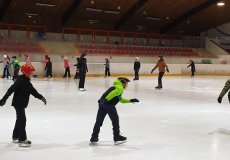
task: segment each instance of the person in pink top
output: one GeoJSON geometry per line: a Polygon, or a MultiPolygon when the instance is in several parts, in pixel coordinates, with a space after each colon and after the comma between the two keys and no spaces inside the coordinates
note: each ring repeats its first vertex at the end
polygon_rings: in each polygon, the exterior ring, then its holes
{"type": "Polygon", "coordinates": [[[66,78],[67,77],[67,73],[69,78],[71,78],[70,73],[70,64],[68,59],[66,58],[64,58],[64,61],[65,73],[63,77],[64,78],[66,78]]]}

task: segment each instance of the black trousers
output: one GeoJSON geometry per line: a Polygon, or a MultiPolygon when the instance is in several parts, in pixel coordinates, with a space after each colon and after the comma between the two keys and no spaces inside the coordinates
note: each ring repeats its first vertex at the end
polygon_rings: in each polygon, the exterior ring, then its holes
{"type": "Polygon", "coordinates": [[[108,114],[112,122],[113,129],[113,133],[114,137],[118,137],[120,134],[119,119],[119,115],[118,117],[117,111],[114,105],[99,105],[98,114],[97,112],[96,122],[93,129],[92,137],[97,138],[98,138],[99,132],[100,132],[100,128],[103,124],[103,122],[105,118],[106,115],[108,114]]]}
{"type": "Polygon", "coordinates": [[[139,80],[139,69],[135,69],[134,72],[135,70],[135,79],[138,80],[139,80]]]}
{"type": "Polygon", "coordinates": [[[50,77],[48,76],[52,77],[52,70],[46,70],[46,77],[50,77]]]}
{"type": "Polygon", "coordinates": [[[25,131],[26,127],[26,121],[25,108],[15,106],[14,109],[15,107],[16,113],[16,119],[15,126],[13,132],[12,138],[15,139],[19,139],[19,141],[23,141],[27,139],[26,130],[25,131]]]}
{"type": "Polygon", "coordinates": [[[191,71],[191,76],[193,77],[195,72],[196,71],[191,71]]]}
{"type": "Polygon", "coordinates": [[[105,76],[110,76],[110,69],[109,68],[105,68],[105,76]]]}
{"type": "Polygon", "coordinates": [[[65,68],[65,73],[63,77],[67,77],[67,73],[69,78],[71,77],[70,74],[70,68],[68,67],[65,68]]]}
{"type": "Polygon", "coordinates": [[[158,86],[161,86],[162,88],[162,78],[165,72],[159,72],[158,81],[158,86]]]}
{"type": "Polygon", "coordinates": [[[86,73],[82,71],[82,72],[79,73],[79,79],[80,77],[79,83],[79,87],[77,88],[84,88],[85,80],[86,73]]]}
{"type": "Polygon", "coordinates": [[[15,67],[14,69],[14,73],[13,80],[16,80],[18,77],[19,71],[19,67],[15,67]]]}
{"type": "Polygon", "coordinates": [[[3,77],[2,78],[8,77],[7,78],[10,76],[8,66],[7,66],[5,67],[4,68],[3,73],[3,77]]]}

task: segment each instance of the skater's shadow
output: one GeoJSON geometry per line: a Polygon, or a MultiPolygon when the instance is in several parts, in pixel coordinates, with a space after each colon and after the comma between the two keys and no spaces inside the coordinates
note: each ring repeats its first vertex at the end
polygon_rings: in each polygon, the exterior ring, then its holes
{"type": "Polygon", "coordinates": [[[105,78],[105,89],[108,89],[110,85],[110,78],[105,78]]]}
{"type": "Polygon", "coordinates": [[[41,150],[45,149],[60,148],[69,147],[69,145],[59,144],[55,143],[51,144],[53,143],[49,144],[32,144],[31,147],[17,147],[16,150],[19,151],[34,150],[41,150]]]}
{"type": "Polygon", "coordinates": [[[74,148],[71,148],[75,150],[76,149],[89,148],[95,154],[99,157],[103,156],[119,155],[124,154],[128,154],[135,151],[135,152],[141,148],[131,146],[126,144],[126,143],[118,145],[114,145],[114,142],[110,141],[101,141],[96,144],[92,145],[87,141],[86,143],[85,141],[74,145],[74,148]]]}
{"type": "Polygon", "coordinates": [[[212,135],[213,134],[219,134],[230,135],[230,130],[222,128],[220,128],[218,129],[213,131],[208,133],[208,134],[212,135]]]}
{"type": "Polygon", "coordinates": [[[139,91],[139,81],[135,80],[137,81],[134,81],[134,91],[137,92],[139,91]]]}

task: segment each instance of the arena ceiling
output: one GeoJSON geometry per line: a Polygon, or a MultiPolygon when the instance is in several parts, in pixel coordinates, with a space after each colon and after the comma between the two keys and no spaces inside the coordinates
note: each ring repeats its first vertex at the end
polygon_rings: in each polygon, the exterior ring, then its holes
{"type": "Polygon", "coordinates": [[[230,0],[225,0],[225,6],[220,7],[216,5],[219,0],[0,0],[0,22],[3,23],[24,24],[33,25],[42,25],[47,26],[49,32],[61,32],[63,27],[69,27],[91,29],[116,30],[127,31],[149,32],[154,33],[170,33],[177,34],[181,33],[188,34],[197,34],[210,28],[215,27],[230,21],[230,0]]]}

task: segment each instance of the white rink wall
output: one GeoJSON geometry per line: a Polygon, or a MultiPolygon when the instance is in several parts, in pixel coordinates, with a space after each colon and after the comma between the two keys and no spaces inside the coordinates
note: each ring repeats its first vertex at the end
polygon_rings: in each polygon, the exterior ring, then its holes
{"type": "MultiPolygon", "coordinates": [[[[213,74],[217,75],[230,74],[230,65],[222,64],[197,64],[196,67],[196,74],[213,74]]],[[[118,74],[128,74],[132,75],[134,74],[133,67],[133,63],[111,63],[111,75],[118,74]]],[[[188,64],[168,64],[170,72],[170,74],[174,74],[178,75],[185,74],[190,74],[190,68],[187,68],[188,64]]],[[[104,67],[103,63],[88,63],[88,68],[89,70],[88,75],[92,75],[96,76],[103,75],[104,73],[104,67]]],[[[60,76],[64,74],[64,68],[62,63],[53,63],[53,76],[60,76]]],[[[155,64],[149,63],[142,64],[144,63],[141,64],[140,74],[150,74],[151,71],[155,64]]],[[[44,73],[44,65],[40,62],[34,62],[32,63],[36,70],[36,74],[40,76],[45,74],[44,73]]],[[[71,75],[75,74],[76,68],[73,66],[71,66],[71,75]]],[[[154,74],[158,74],[158,70],[154,70],[154,74]]],[[[0,68],[1,73],[3,69],[2,64],[0,68]]]]}
{"type": "MultiPolygon", "coordinates": [[[[169,67],[170,74],[190,74],[190,68],[187,68],[189,59],[193,59],[196,65],[196,70],[197,70],[196,74],[214,74],[219,75],[226,74],[230,74],[230,56],[223,55],[218,58],[208,58],[176,57],[169,57],[165,56],[164,58],[169,67]],[[202,60],[209,60],[213,64],[200,64],[202,60]],[[228,64],[220,64],[222,60],[226,60],[228,64]]],[[[112,75],[117,74],[128,74],[133,75],[134,71],[133,70],[133,64],[135,56],[121,56],[111,57],[107,55],[94,56],[86,55],[89,72],[88,71],[88,75],[104,75],[104,64],[105,58],[109,58],[111,63],[110,64],[111,68],[110,69],[112,75]]],[[[79,55],[73,56],[75,55],[69,55],[65,56],[61,55],[49,55],[53,64],[53,76],[62,76],[64,73],[63,57],[67,57],[69,59],[71,66],[71,74],[74,75],[76,70],[75,63],[76,65],[76,57],[79,57],[79,55]]],[[[158,56],[153,56],[151,57],[139,57],[141,64],[140,74],[150,74],[150,72],[155,65],[159,58],[158,56]]],[[[30,55],[31,60],[36,70],[35,74],[39,75],[44,75],[44,63],[41,61],[44,61],[44,55],[30,55]]],[[[23,60],[23,56],[16,55],[21,62],[21,64],[24,64],[23,60]]],[[[3,65],[4,64],[0,64],[0,75],[2,75],[3,65]]],[[[154,73],[155,74],[159,73],[157,69],[154,73]]],[[[10,58],[14,55],[9,54],[10,58]]]]}

